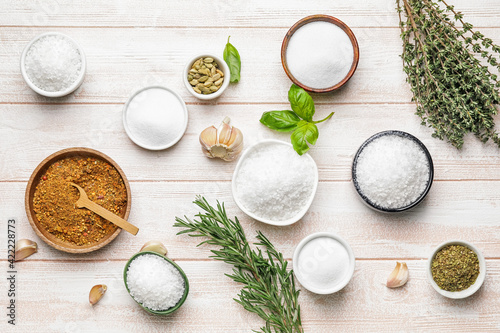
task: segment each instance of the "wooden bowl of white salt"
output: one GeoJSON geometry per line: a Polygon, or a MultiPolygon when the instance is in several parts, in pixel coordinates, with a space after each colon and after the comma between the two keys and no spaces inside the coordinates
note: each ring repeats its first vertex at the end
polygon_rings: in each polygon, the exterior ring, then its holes
{"type": "Polygon", "coordinates": [[[359,61],[359,47],[355,36],[351,29],[342,21],[334,17],[326,15],[313,15],[301,19],[290,28],[283,40],[281,51],[281,61],[286,74],[293,83],[307,91],[317,93],[324,93],[339,89],[353,76],[359,61]]]}

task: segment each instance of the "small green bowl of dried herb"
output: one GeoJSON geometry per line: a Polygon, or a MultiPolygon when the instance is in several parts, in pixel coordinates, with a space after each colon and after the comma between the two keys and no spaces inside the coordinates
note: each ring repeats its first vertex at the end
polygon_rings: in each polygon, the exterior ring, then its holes
{"type": "Polygon", "coordinates": [[[475,246],[468,242],[460,240],[453,240],[441,244],[435,249],[429,259],[427,268],[429,281],[435,290],[443,296],[454,299],[461,299],[472,295],[481,287],[485,279],[486,273],[486,263],[483,255],[475,246]]]}

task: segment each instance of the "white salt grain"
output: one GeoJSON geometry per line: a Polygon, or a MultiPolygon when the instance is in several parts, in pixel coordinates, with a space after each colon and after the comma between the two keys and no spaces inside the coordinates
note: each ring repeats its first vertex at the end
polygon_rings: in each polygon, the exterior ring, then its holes
{"type": "Polygon", "coordinates": [[[352,65],[354,57],[354,51],[352,43],[349,37],[341,28],[334,24],[322,21],[317,21],[306,24],[295,31],[289,41],[286,52],[286,60],[289,71],[299,82],[311,88],[319,89],[323,89],[331,87],[337,84],[346,77],[352,65]]]}
{"type": "Polygon", "coordinates": [[[164,149],[176,143],[182,136],[186,128],[187,122],[187,115],[183,101],[179,99],[176,95],[169,90],[159,87],[152,87],[143,90],[136,94],[129,102],[126,110],[125,119],[128,134],[135,143],[147,149],[164,149]]]}
{"type": "Polygon", "coordinates": [[[29,79],[34,85],[43,90],[49,92],[57,92],[66,90],[78,80],[82,66],[82,57],[76,45],[69,39],[61,35],[48,35],[40,38],[31,45],[26,54],[24,65],[29,79]]]}
{"type": "Polygon", "coordinates": [[[176,305],[183,296],[185,288],[184,280],[180,273],[172,264],[158,256],[150,254],[146,254],[136,257],[130,264],[127,271],[127,285],[131,296],[145,307],[157,311],[166,310],[176,305]]]}
{"type": "Polygon", "coordinates": [[[307,156],[301,156],[296,153],[291,146],[273,143],[260,144],[250,152],[242,163],[236,176],[236,195],[243,207],[258,217],[278,222],[293,218],[304,208],[313,193],[315,179],[315,169],[314,162],[307,156]]]}
{"type": "Polygon", "coordinates": [[[298,272],[301,282],[311,287],[322,290],[334,288],[345,279],[348,274],[350,266],[349,254],[345,247],[334,238],[326,237],[318,237],[313,239],[304,245],[298,256],[298,272]]]}
{"type": "Polygon", "coordinates": [[[355,174],[360,191],[375,205],[388,209],[395,209],[405,207],[415,202],[425,192],[430,176],[430,165],[427,157],[422,148],[411,139],[397,135],[383,135],[370,142],[359,154],[356,165],[355,174]]]}

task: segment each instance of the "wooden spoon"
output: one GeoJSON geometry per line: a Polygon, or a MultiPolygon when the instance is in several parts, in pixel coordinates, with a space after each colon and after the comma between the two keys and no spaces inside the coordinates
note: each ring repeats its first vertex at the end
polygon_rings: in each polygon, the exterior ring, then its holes
{"type": "Polygon", "coordinates": [[[134,235],[138,233],[139,229],[135,226],[131,224],[124,219],[118,216],[99,205],[88,199],[87,195],[83,188],[71,182],[69,183],[78,189],[80,193],[80,198],[77,200],[76,205],[79,208],[86,208],[90,210],[109,221],[128,232],[134,235]]]}

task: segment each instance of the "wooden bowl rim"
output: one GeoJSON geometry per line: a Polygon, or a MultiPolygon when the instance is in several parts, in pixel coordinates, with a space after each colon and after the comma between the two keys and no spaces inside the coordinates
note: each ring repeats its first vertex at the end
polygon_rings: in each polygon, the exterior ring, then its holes
{"type": "Polygon", "coordinates": [[[290,28],[283,39],[281,51],[281,61],[285,72],[289,78],[293,83],[307,91],[315,93],[327,93],[341,88],[353,75],[357,68],[359,60],[359,46],[356,37],[350,28],[342,21],[332,16],[320,14],[305,17],[301,19],[290,28]],[[315,22],[318,21],[322,21],[334,24],[341,28],[348,36],[352,44],[354,53],[353,56],[353,62],[350,69],[345,78],[335,85],[331,87],[319,89],[317,88],[312,88],[301,83],[291,74],[286,61],[286,51],[290,40],[293,34],[301,27],[308,23],[315,22]]]}
{"type": "Polygon", "coordinates": [[[40,228],[36,219],[32,213],[32,193],[34,194],[35,189],[41,175],[47,168],[55,162],[64,158],[74,156],[87,156],[96,157],[112,165],[119,173],[125,185],[127,193],[127,204],[125,212],[122,217],[127,220],[129,216],[131,207],[131,192],[129,182],[123,171],[115,161],[108,156],[94,149],[81,147],[74,147],[61,150],[54,153],[45,158],[34,170],[27,184],[25,195],[25,206],[26,212],[30,225],[38,236],[47,244],[58,250],[70,253],[87,253],[95,251],[105,246],[115,239],[122,230],[118,227],[116,231],[109,236],[96,243],[86,246],[76,247],[76,246],[58,239],[54,236],[49,238],[40,228]]]}

